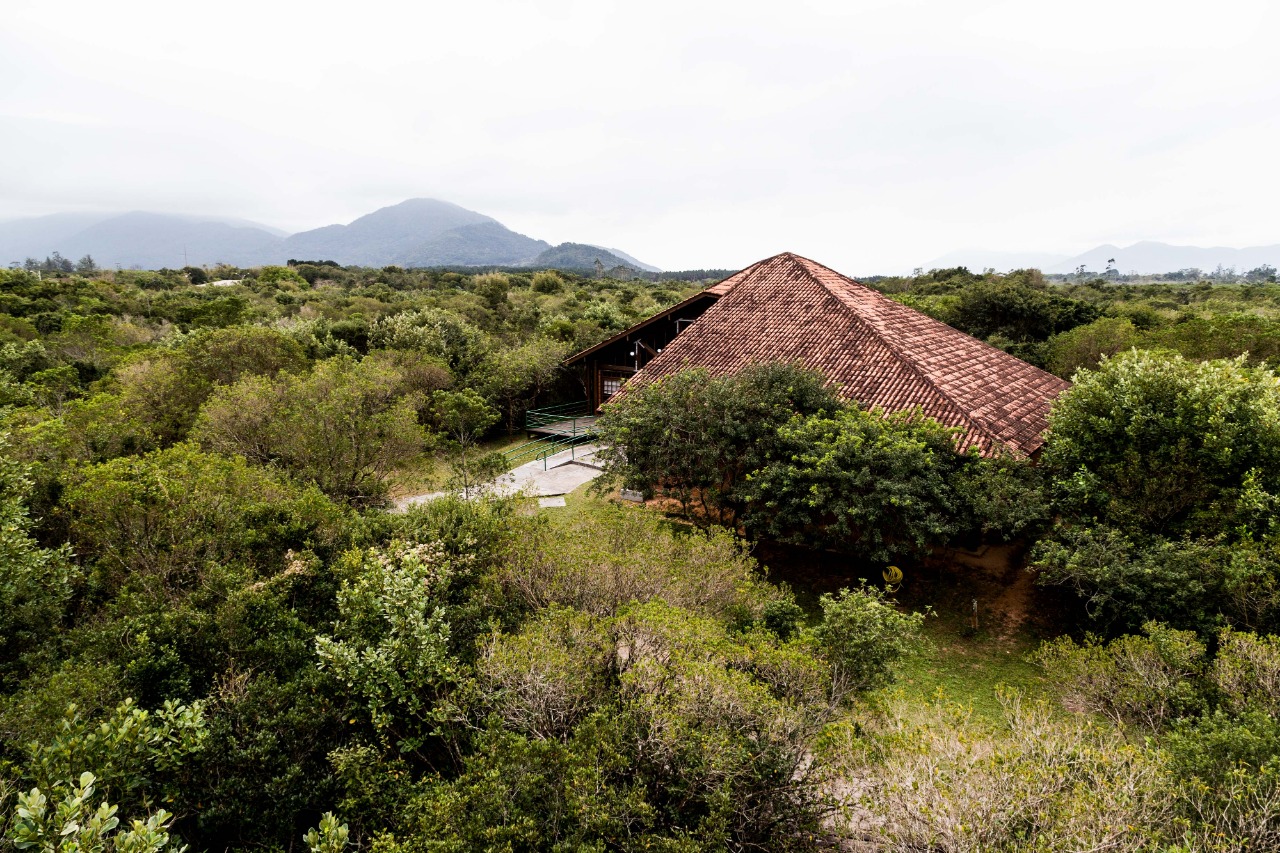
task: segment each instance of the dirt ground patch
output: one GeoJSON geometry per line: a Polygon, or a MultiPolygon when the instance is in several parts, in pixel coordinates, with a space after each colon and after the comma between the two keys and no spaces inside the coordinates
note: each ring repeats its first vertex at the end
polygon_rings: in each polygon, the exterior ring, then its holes
{"type": "MultiPolygon", "coordinates": [[[[1029,636],[1046,637],[1060,632],[1064,611],[1071,607],[1058,590],[1037,586],[1034,573],[1026,569],[1026,546],[1020,543],[981,546],[972,550],[946,549],[918,562],[903,561],[898,564],[905,577],[895,597],[904,608],[918,610],[929,608],[960,632],[988,640],[1009,640],[1029,636]]],[[[829,551],[819,551],[761,541],[752,552],[766,569],[770,580],[788,585],[806,610],[817,613],[819,596],[864,582],[882,587],[885,566],[829,551]]]]}

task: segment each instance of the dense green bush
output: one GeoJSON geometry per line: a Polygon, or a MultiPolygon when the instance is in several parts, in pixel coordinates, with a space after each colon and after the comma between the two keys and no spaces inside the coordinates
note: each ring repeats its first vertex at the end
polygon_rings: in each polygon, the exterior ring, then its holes
{"type": "Polygon", "coordinates": [[[250,377],[217,389],[201,411],[192,437],[204,447],[219,452],[240,455],[260,465],[277,466],[300,480],[314,483],[329,496],[359,505],[376,503],[385,498],[388,477],[398,468],[419,457],[428,447],[428,437],[418,423],[420,403],[404,385],[404,374],[390,366],[371,360],[356,362],[343,356],[318,363],[310,373],[250,377]]]}
{"type": "Polygon", "coordinates": [[[748,476],[746,529],[783,541],[834,548],[886,562],[902,554],[921,553],[964,529],[963,508],[950,479],[965,462],[956,452],[953,435],[947,428],[913,414],[886,416],[878,410],[868,411],[849,406],[832,414],[793,419],[777,429],[777,450],[768,461],[748,476]]]}
{"type": "Polygon", "coordinates": [[[37,651],[56,634],[63,622],[80,576],[78,568],[72,561],[67,548],[53,550],[40,547],[30,534],[32,525],[24,499],[29,484],[24,467],[9,455],[7,438],[0,434],[0,685],[5,685],[20,669],[20,658],[37,651]]]}
{"type": "Polygon", "coordinates": [[[1032,556],[1044,582],[1074,587],[1103,625],[1131,629],[1152,618],[1209,631],[1220,618],[1251,626],[1269,627],[1277,615],[1276,511],[1280,492],[1280,388],[1270,370],[1246,367],[1242,360],[1197,363],[1175,356],[1135,351],[1105,361],[1097,371],[1080,370],[1076,385],[1055,404],[1042,461],[1052,477],[1060,516],[1054,529],[1032,556]]]}
{"type": "Polygon", "coordinates": [[[1280,729],[1274,712],[1280,707],[1280,638],[1225,630],[1217,637],[1217,653],[1210,664],[1206,646],[1191,633],[1150,622],[1144,629],[1145,637],[1125,636],[1104,644],[1091,638],[1082,647],[1065,638],[1044,644],[1036,655],[1067,707],[1076,712],[1096,712],[1116,722],[1122,732],[1132,727],[1144,736],[1129,739],[1146,747],[1147,759],[1159,765],[1167,810],[1163,825],[1150,827],[1153,839],[1176,840],[1188,850],[1270,850],[1280,841],[1280,729]]]}
{"type": "Polygon", "coordinates": [[[1042,463],[1058,477],[1063,507],[1075,515],[1093,517],[1129,531],[1167,535],[1208,534],[1240,528],[1245,536],[1268,532],[1252,515],[1252,505],[1280,492],[1280,389],[1272,372],[1248,368],[1240,361],[1194,362],[1181,357],[1133,351],[1108,360],[1100,370],[1080,372],[1074,387],[1060,398],[1053,411],[1042,463]]]}
{"type": "Polygon", "coordinates": [[[745,478],[780,451],[777,430],[794,416],[830,412],[839,407],[836,397],[821,375],[790,364],[773,362],[750,366],[728,376],[714,377],[700,368],[684,370],[629,392],[606,408],[595,428],[606,447],[598,456],[608,465],[609,480],[631,488],[658,490],[679,502],[685,514],[700,522],[733,522],[746,504],[745,478]]]}

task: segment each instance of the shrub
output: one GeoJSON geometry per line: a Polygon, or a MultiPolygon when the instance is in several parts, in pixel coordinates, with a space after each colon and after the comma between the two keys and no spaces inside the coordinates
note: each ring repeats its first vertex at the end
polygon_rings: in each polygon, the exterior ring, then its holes
{"type": "Polygon", "coordinates": [[[521,610],[530,611],[558,604],[601,617],[613,616],[629,604],[654,600],[731,621],[750,622],[761,616],[766,602],[782,596],[760,581],[755,561],[749,557],[746,545],[726,531],[674,533],[651,515],[606,507],[533,530],[498,569],[498,577],[521,610]]]}
{"type": "Polygon", "coordinates": [[[776,430],[794,416],[835,411],[839,402],[820,374],[787,363],[765,363],[745,368],[737,374],[716,378],[700,367],[681,371],[648,385],[631,389],[620,399],[607,405],[596,427],[604,447],[596,456],[607,464],[601,486],[618,483],[631,488],[660,491],[678,501],[686,515],[700,523],[715,521],[734,523],[746,500],[745,477],[781,451],[776,430]]]}
{"type": "Polygon", "coordinates": [[[488,704],[507,729],[538,739],[567,738],[582,719],[606,700],[614,664],[614,646],[606,624],[598,618],[572,610],[553,607],[540,612],[516,634],[496,637],[489,643],[478,662],[478,676],[488,704]]]}
{"type": "Polygon", "coordinates": [[[1251,633],[1225,630],[1218,636],[1218,649],[1211,671],[1212,679],[1228,708],[1237,714],[1252,709],[1280,718],[1280,638],[1273,636],[1260,637],[1251,633]]]}
{"type": "Polygon", "coordinates": [[[307,375],[281,374],[275,377],[251,377],[217,390],[201,411],[192,437],[206,449],[242,456],[258,464],[278,466],[299,479],[315,483],[326,495],[360,505],[375,504],[385,499],[388,477],[396,468],[419,456],[427,446],[427,435],[417,423],[418,400],[401,392],[402,375],[382,364],[358,362],[342,357],[321,362],[307,375]]]}
{"type": "Polygon", "coordinates": [[[857,774],[862,795],[854,815],[863,821],[853,826],[880,843],[877,849],[899,851],[937,850],[952,853],[1013,853],[1030,849],[1055,853],[1085,850],[1167,850],[1183,838],[1175,825],[1175,784],[1159,756],[1122,740],[1111,730],[1080,717],[1064,718],[1045,704],[1024,701],[1018,694],[1003,693],[1004,723],[989,730],[974,725],[967,710],[942,702],[922,708],[897,705],[886,730],[871,737],[870,760],[855,760],[848,772],[857,774]]]}
{"type": "Polygon", "coordinates": [[[777,430],[779,448],[772,458],[749,476],[748,509],[744,519],[747,530],[786,542],[830,548],[886,562],[898,556],[925,551],[963,529],[961,501],[950,483],[951,476],[964,464],[964,458],[955,453],[952,432],[933,421],[910,414],[886,416],[881,412],[846,408],[833,414],[794,419],[777,430]]]}
{"type": "Polygon", "coordinates": [[[836,806],[824,781],[826,766],[811,755],[815,736],[831,716],[823,664],[801,645],[780,643],[770,634],[733,635],[718,621],[657,601],[631,607],[606,620],[557,610],[514,636],[495,640],[490,661],[482,664],[482,689],[490,692],[484,707],[498,710],[455,780],[434,779],[408,808],[397,850],[511,848],[594,849],[606,842],[623,850],[666,849],[824,850],[823,820],[836,806]],[[586,678],[573,678],[575,664],[586,678]]]}
{"type": "Polygon", "coordinates": [[[539,271],[533,275],[531,288],[534,292],[548,294],[558,293],[563,289],[564,283],[560,276],[555,271],[539,271]]]}
{"type": "Polygon", "coordinates": [[[920,633],[924,614],[901,614],[880,590],[863,585],[855,590],[842,589],[837,596],[823,595],[820,600],[824,618],[814,630],[814,638],[821,654],[831,663],[834,694],[840,696],[861,694],[892,683],[897,665],[905,657],[921,648],[922,640],[920,633]]]}
{"type": "Polygon", "coordinates": [[[1127,635],[1104,645],[1091,637],[1081,646],[1065,636],[1046,643],[1035,653],[1035,660],[1045,669],[1048,680],[1060,690],[1064,702],[1069,708],[1101,714],[1120,727],[1136,726],[1151,732],[1161,732],[1175,720],[1201,710],[1204,700],[1202,679],[1205,666],[1205,647],[1193,632],[1173,630],[1158,623],[1148,623],[1144,628],[1145,637],[1127,635]]]}

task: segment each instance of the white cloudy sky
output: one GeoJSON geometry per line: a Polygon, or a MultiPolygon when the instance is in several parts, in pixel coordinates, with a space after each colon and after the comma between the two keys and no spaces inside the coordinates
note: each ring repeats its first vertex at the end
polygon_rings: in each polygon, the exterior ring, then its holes
{"type": "Polygon", "coordinates": [[[737,267],[781,250],[795,250],[853,274],[906,269],[962,247],[1073,252],[1101,243],[1146,240],[1243,246],[1279,242],[1280,6],[1275,0],[1006,2],[994,0],[849,0],[842,2],[607,2],[456,0],[452,2],[79,2],[6,0],[0,32],[0,218],[74,210],[136,209],[241,216],[293,231],[343,221],[410,196],[436,196],[484,212],[533,237],[614,245],[664,268],[737,267]]]}

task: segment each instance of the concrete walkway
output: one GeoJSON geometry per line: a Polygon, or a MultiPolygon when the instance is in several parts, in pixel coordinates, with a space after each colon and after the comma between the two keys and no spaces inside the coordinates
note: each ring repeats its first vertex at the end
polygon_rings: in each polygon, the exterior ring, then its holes
{"type": "MultiPolygon", "coordinates": [[[[541,506],[564,506],[563,501],[543,500],[565,495],[600,476],[602,471],[594,456],[599,446],[592,444],[583,444],[563,451],[547,458],[523,464],[502,475],[484,491],[501,495],[521,494],[538,498],[541,506]]],[[[411,506],[427,502],[447,494],[446,492],[433,492],[401,498],[395,502],[394,511],[403,511],[411,506]]]]}

